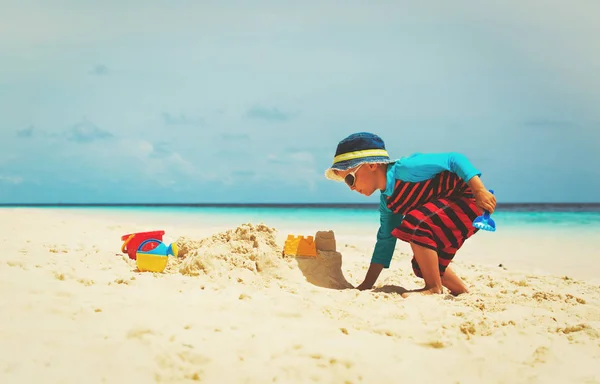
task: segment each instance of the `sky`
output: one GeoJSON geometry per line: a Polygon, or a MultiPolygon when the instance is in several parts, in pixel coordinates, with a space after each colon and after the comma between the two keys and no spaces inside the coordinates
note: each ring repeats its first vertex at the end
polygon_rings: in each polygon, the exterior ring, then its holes
{"type": "Polygon", "coordinates": [[[0,141],[0,203],[193,203],[378,202],[378,193],[367,198],[323,177],[340,140],[353,132],[368,131],[382,136],[393,159],[415,153],[460,152],[482,171],[482,182],[494,191],[499,202],[600,202],[600,2],[591,0],[563,1],[376,1],[218,1],[152,0],[60,1],[0,0],[0,141]]]}

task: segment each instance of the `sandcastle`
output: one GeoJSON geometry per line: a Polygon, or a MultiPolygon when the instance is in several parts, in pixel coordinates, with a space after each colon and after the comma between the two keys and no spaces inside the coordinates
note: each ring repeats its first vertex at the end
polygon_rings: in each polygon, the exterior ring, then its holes
{"type": "Polygon", "coordinates": [[[334,231],[330,230],[328,231],[320,231],[316,232],[315,241],[316,249],[320,251],[327,251],[336,252],[336,243],[334,231]]]}
{"type": "Polygon", "coordinates": [[[285,242],[283,254],[286,256],[307,257],[317,257],[317,251],[325,251],[336,252],[336,246],[335,235],[333,231],[329,230],[330,231],[317,231],[315,236],[296,236],[289,234],[285,242]]]}
{"type": "Polygon", "coordinates": [[[295,236],[290,234],[286,239],[283,252],[284,256],[309,257],[316,257],[316,247],[315,242],[313,236],[295,236]]]}
{"type": "Polygon", "coordinates": [[[336,249],[336,243],[334,231],[317,231],[313,241],[313,236],[303,237],[296,237],[289,235],[286,244],[286,249],[283,254],[295,256],[299,267],[308,282],[317,286],[333,289],[344,289],[353,288],[353,285],[346,280],[341,269],[342,265],[342,255],[336,249]],[[314,254],[314,256],[306,257],[308,253],[314,254]],[[305,250],[310,247],[308,251],[305,250]]]}

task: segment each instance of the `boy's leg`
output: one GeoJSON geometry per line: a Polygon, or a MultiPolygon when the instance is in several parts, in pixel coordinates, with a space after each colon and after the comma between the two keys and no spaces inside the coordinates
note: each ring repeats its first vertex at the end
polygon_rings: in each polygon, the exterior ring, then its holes
{"type": "Polygon", "coordinates": [[[450,290],[452,295],[457,295],[469,292],[466,286],[463,282],[454,272],[449,265],[452,261],[455,255],[456,249],[450,247],[449,249],[439,250],[438,252],[439,260],[438,258],[440,272],[442,276],[442,282],[443,286],[450,290]]]}
{"type": "Polygon", "coordinates": [[[463,282],[451,271],[442,281],[442,277],[455,254],[465,241],[478,230],[471,225],[473,221],[478,215],[478,209],[474,199],[466,197],[458,200],[441,199],[427,203],[408,212],[405,216],[400,226],[391,232],[398,239],[409,242],[414,253],[413,266],[416,275],[425,279],[425,288],[417,291],[426,294],[441,293],[444,285],[454,294],[465,293],[467,289],[463,282]]]}
{"type": "Polygon", "coordinates": [[[442,280],[440,274],[438,256],[437,252],[433,250],[411,242],[410,244],[414,255],[415,260],[419,267],[420,272],[425,282],[425,286],[423,289],[414,291],[415,292],[419,292],[425,294],[437,294],[442,293],[442,280]]]}
{"type": "Polygon", "coordinates": [[[414,253],[414,261],[418,265],[413,267],[418,268],[417,274],[425,280],[425,288],[408,292],[403,295],[405,297],[412,293],[433,294],[442,293],[442,286],[446,287],[453,295],[457,295],[468,292],[468,289],[464,283],[454,272],[448,265],[452,261],[453,255],[443,253],[438,258],[438,253],[430,249],[411,242],[411,247],[414,253]]]}
{"type": "Polygon", "coordinates": [[[458,295],[469,292],[468,289],[464,283],[454,272],[450,267],[447,267],[444,274],[441,279],[442,281],[442,285],[450,291],[452,295],[458,295]]]}

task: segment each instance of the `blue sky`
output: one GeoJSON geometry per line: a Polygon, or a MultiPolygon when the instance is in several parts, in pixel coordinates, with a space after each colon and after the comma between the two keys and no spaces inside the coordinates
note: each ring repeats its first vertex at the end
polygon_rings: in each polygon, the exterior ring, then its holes
{"type": "Polygon", "coordinates": [[[340,139],[355,131],[372,131],[383,137],[393,158],[416,152],[461,151],[483,172],[483,180],[503,202],[598,201],[600,181],[600,2],[518,1],[476,2],[350,1],[314,1],[294,2],[272,1],[3,1],[0,21],[0,137],[4,145],[0,155],[0,202],[377,202],[377,195],[367,199],[322,176],[340,139]]]}

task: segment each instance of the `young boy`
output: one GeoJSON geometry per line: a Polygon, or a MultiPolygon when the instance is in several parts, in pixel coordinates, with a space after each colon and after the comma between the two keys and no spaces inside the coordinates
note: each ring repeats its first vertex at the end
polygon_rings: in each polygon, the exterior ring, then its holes
{"type": "Polygon", "coordinates": [[[414,273],[425,280],[425,288],[415,291],[425,294],[442,294],[442,285],[455,295],[468,292],[467,287],[449,266],[455,254],[465,241],[478,231],[472,224],[473,220],[486,210],[493,214],[496,206],[496,199],[485,187],[480,179],[481,174],[463,155],[456,153],[418,154],[391,161],[381,137],[371,133],[362,132],[352,134],[339,142],[332,165],[325,173],[327,178],[338,181],[345,181],[350,188],[368,197],[377,190],[381,191],[380,206],[380,225],[370,267],[364,280],[357,288],[363,290],[372,288],[383,268],[389,268],[397,239],[410,243],[413,253],[412,265],[414,273]]]}

